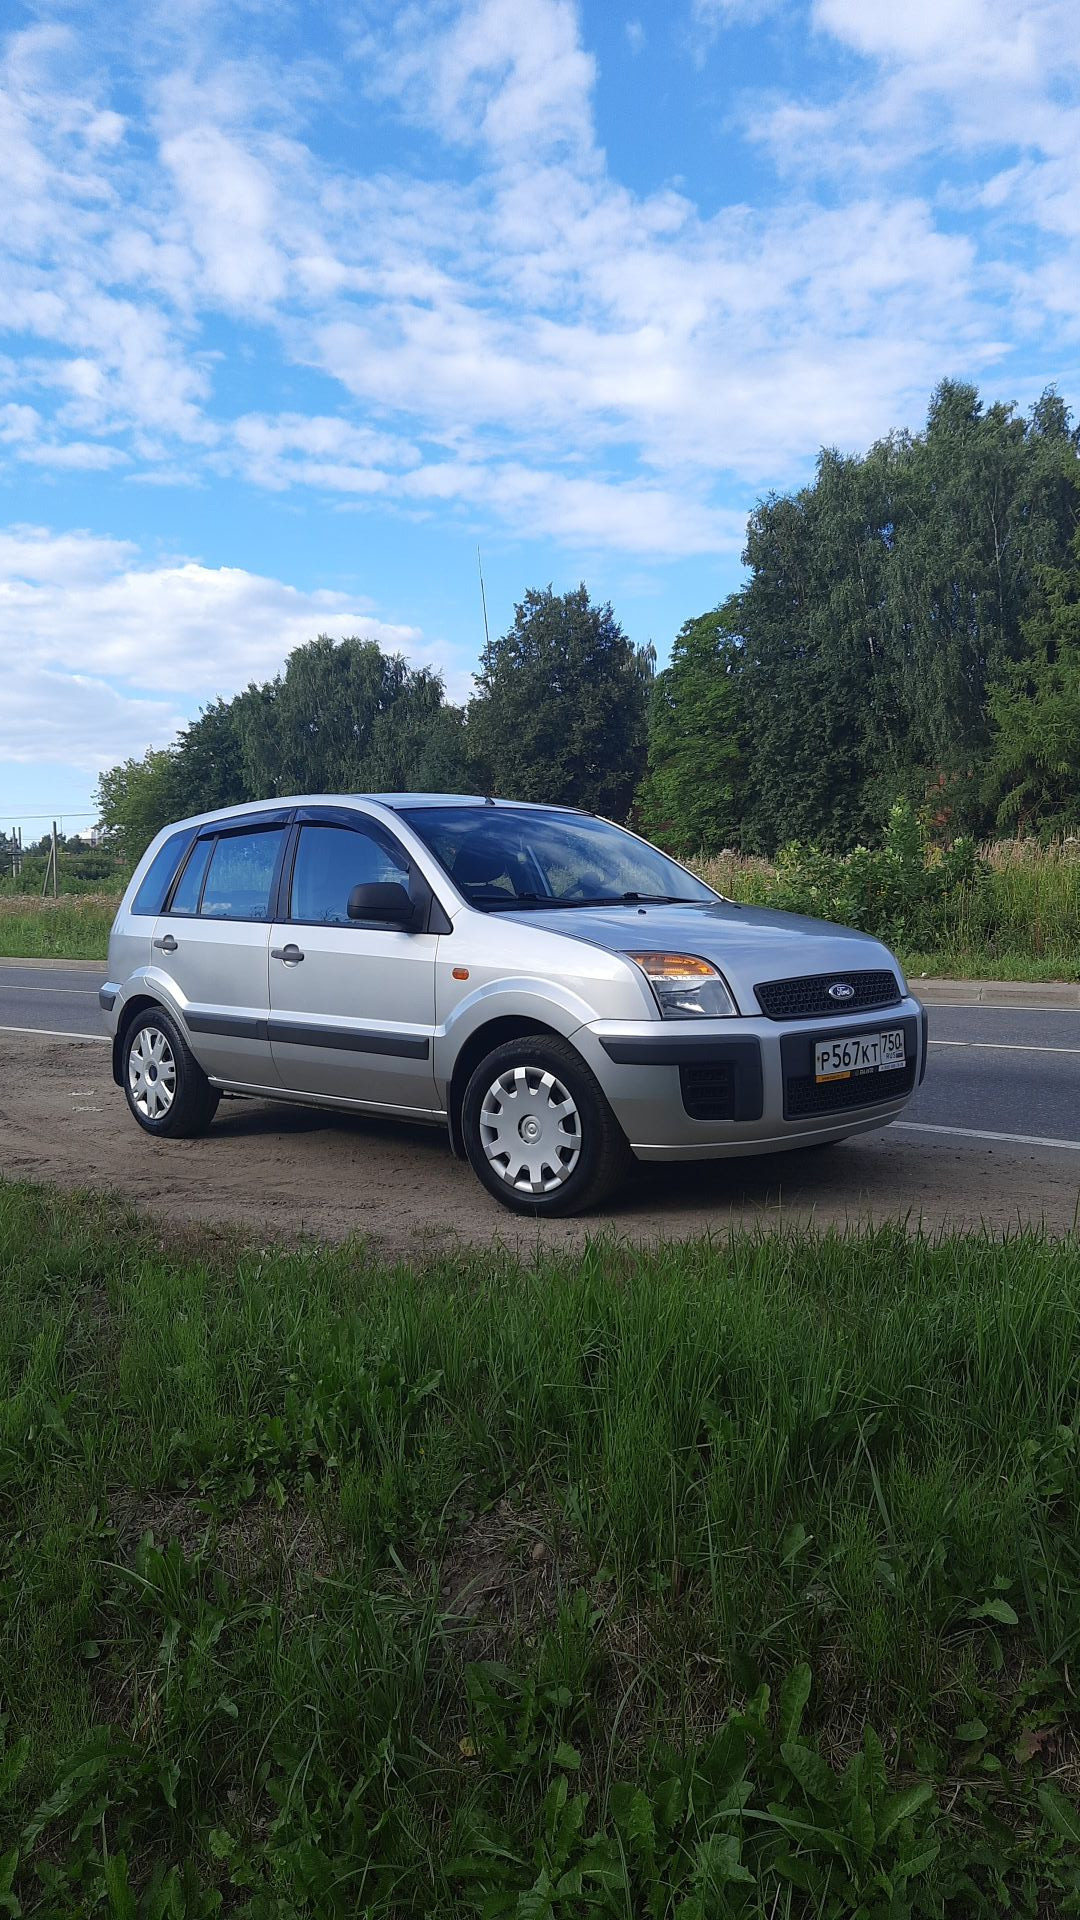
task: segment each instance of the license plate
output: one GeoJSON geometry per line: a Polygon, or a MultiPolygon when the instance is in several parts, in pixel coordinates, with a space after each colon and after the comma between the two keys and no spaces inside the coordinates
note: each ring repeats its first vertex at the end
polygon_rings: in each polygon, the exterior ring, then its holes
{"type": "Polygon", "coordinates": [[[904,1029],[892,1029],[884,1031],[815,1043],[815,1080],[819,1083],[901,1068],[906,1062],[904,1029]]]}

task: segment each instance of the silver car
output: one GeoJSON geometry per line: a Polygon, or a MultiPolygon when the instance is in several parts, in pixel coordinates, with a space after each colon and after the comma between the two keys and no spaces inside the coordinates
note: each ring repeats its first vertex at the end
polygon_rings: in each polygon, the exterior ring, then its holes
{"type": "Polygon", "coordinates": [[[731,902],[642,839],[584,811],[459,796],[388,794],[286,798],[196,817],[161,832],[140,861],[113,925],[102,1004],[112,1022],[114,1075],[138,1124],[155,1136],[190,1136],[208,1127],[222,1091],[439,1123],[493,1197],[518,1212],[564,1214],[599,1204],[637,1160],[707,1159],[815,1146],[885,1125],[902,1110],[926,1068],[926,1018],[889,950],[874,938],[826,923],[731,902]]]}

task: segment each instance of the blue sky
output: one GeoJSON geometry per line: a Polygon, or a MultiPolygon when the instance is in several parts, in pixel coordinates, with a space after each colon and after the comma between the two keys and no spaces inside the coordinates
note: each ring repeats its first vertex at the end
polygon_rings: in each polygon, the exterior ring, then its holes
{"type": "Polygon", "coordinates": [[[759,495],[806,479],[821,444],[858,449],[894,426],[919,426],[934,383],[948,373],[1025,406],[1047,383],[1080,394],[1080,10],[1073,0],[660,0],[428,0],[421,5],[294,0],[142,0],[135,6],[44,0],[4,10],[0,104],[0,823],[89,808],[97,770],[168,739],[203,702],[276,672],[290,647],[320,631],[365,633],[443,671],[451,694],[466,697],[482,634],[476,556],[482,548],[492,631],[503,631],[528,586],[581,580],[663,658],[682,620],[716,603],[739,579],[744,518],[759,495]]]}

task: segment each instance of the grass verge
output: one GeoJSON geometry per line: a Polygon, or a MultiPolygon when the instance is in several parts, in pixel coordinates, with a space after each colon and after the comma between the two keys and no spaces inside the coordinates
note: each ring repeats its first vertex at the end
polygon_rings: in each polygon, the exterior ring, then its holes
{"type": "MultiPolygon", "coordinates": [[[[979,849],[981,866],[978,886],[958,889],[945,900],[921,935],[905,937],[900,923],[882,936],[893,946],[908,974],[983,979],[1046,981],[1080,981],[1080,843],[1069,841],[1043,846],[1031,841],[989,842],[979,849]]],[[[768,860],[731,853],[692,862],[709,884],[736,901],[799,909],[853,924],[878,925],[860,918],[856,901],[837,902],[826,895],[813,900],[793,898],[778,868],[768,860]]]]}
{"type": "Polygon", "coordinates": [[[154,1229],[110,1202],[0,1184],[0,1716],[0,1909],[54,1915],[430,1915],[753,1917],[1045,1915],[1080,1911],[1080,1822],[1073,1676],[1080,1633],[1080,1247],[1071,1241],[760,1235],[639,1253],[609,1243],[525,1269],[489,1251],[419,1271],[374,1265],[360,1247],[276,1252],[154,1229]]]}
{"type": "Polygon", "coordinates": [[[0,894],[0,958],[63,958],[105,961],[109,935],[120,897],[109,894],[63,895],[58,898],[0,894]]]}

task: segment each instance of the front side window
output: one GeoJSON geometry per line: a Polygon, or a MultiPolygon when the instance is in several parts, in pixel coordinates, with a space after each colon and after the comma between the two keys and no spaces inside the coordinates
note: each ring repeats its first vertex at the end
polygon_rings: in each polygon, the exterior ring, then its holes
{"type": "Polygon", "coordinates": [[[292,877],[290,919],[299,922],[330,925],[351,925],[347,909],[349,895],[356,885],[377,882],[395,882],[408,888],[409,872],[406,857],[388,838],[372,831],[329,825],[305,824],[300,830],[292,877]]]}
{"type": "Polygon", "coordinates": [[[215,841],[203,890],[200,911],[202,916],[233,920],[269,920],[272,884],[285,829],[279,829],[224,835],[215,841]]]}
{"type": "Polygon", "coordinates": [[[715,892],[653,847],[608,822],[583,814],[550,812],[521,807],[446,807],[406,809],[402,815],[434,854],[469,903],[485,911],[682,901],[706,904],[719,898],[715,892]]]}

